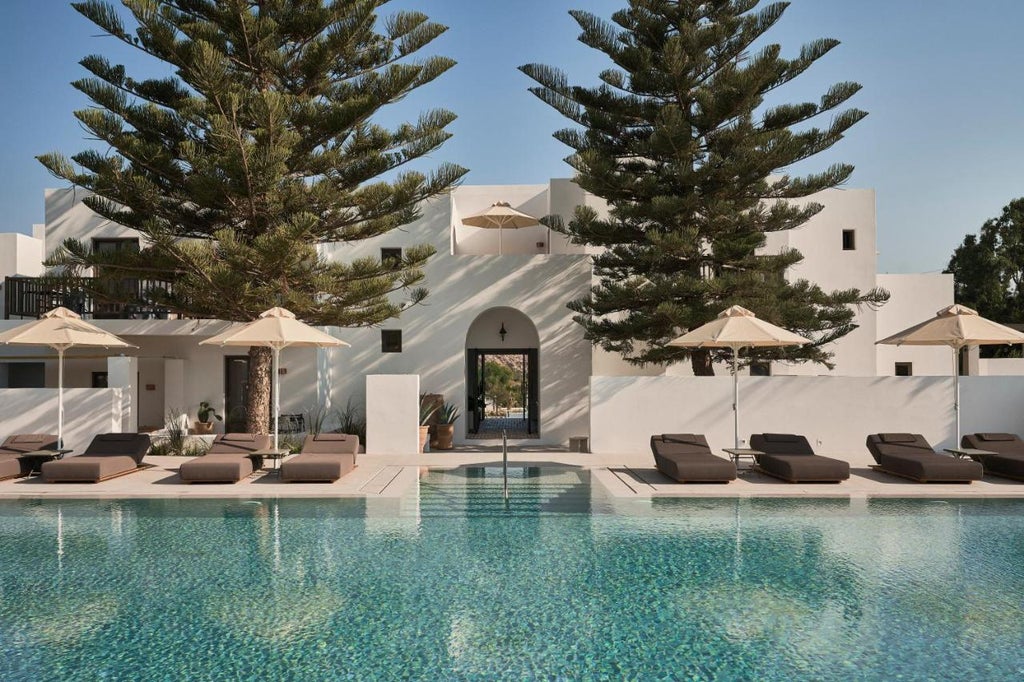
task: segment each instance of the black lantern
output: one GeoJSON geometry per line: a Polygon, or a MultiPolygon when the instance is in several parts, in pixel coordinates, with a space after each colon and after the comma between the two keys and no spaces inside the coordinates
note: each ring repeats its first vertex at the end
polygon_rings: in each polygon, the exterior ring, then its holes
{"type": "Polygon", "coordinates": [[[502,322],[498,333],[501,338],[501,340],[503,343],[508,332],[505,327],[503,322],[502,322]]]}

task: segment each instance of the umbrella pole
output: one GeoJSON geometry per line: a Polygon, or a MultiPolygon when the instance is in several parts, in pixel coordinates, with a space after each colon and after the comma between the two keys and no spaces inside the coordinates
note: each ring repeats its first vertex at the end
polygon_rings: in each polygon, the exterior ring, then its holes
{"type": "Polygon", "coordinates": [[[953,445],[954,449],[960,447],[960,423],[959,404],[960,400],[959,381],[959,361],[960,349],[954,346],[953,355],[954,389],[955,432],[955,440],[953,445]]]}
{"type": "Polygon", "coordinates": [[[499,255],[503,254],[502,253],[502,229],[500,223],[498,227],[499,245],[499,255]]]}
{"type": "Polygon", "coordinates": [[[278,369],[280,348],[273,346],[273,358],[272,371],[274,379],[274,398],[273,402],[274,418],[274,449],[277,450],[279,446],[278,436],[279,418],[279,376],[278,369]]]}
{"type": "Polygon", "coordinates": [[[58,436],[57,443],[58,449],[63,449],[64,444],[63,439],[63,424],[64,418],[63,395],[63,379],[64,357],[64,347],[58,348],[58,436]]]}
{"type": "Polygon", "coordinates": [[[734,379],[734,402],[733,406],[734,412],[734,447],[738,449],[740,445],[738,421],[739,402],[738,379],[737,363],[738,357],[738,348],[733,348],[732,368],[734,379]]]}

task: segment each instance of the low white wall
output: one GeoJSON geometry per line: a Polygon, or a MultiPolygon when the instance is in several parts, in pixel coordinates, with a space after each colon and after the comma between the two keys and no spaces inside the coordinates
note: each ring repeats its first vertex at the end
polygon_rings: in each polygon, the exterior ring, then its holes
{"type": "Polygon", "coordinates": [[[981,358],[977,360],[978,368],[978,374],[982,376],[1019,376],[1024,375],[1024,358],[981,358]]]}
{"type": "MultiPolygon", "coordinates": [[[[64,445],[80,454],[96,434],[122,431],[122,390],[114,388],[101,389],[77,388],[64,390],[64,445]]],[[[58,394],[56,389],[0,389],[0,413],[3,417],[0,433],[0,440],[10,435],[20,433],[57,433],[58,394]]]]}
{"type": "Polygon", "coordinates": [[[367,375],[366,380],[366,453],[373,454],[404,455],[417,453],[419,448],[419,405],[420,375],[367,375]]]}
{"type": "MultiPolygon", "coordinates": [[[[864,443],[867,434],[879,432],[913,432],[923,434],[936,449],[954,445],[953,377],[740,377],[740,437],[748,442],[751,432],[787,432],[804,434],[819,453],[836,455],[864,465],[870,460],[864,443]]],[[[592,377],[590,390],[591,450],[596,453],[648,453],[651,434],[679,432],[704,433],[715,450],[733,445],[732,378],[728,376],[704,377],[661,377],[592,377]]],[[[961,377],[961,433],[992,431],[1024,433],[1024,377],[961,377]]]]}

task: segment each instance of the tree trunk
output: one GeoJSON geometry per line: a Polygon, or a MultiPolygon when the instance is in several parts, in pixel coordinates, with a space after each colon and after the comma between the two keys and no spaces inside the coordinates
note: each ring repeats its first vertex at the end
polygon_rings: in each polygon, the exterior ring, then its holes
{"type": "Polygon", "coordinates": [[[692,370],[695,376],[714,376],[714,371],[710,351],[705,349],[695,349],[690,353],[692,370]]]}
{"type": "Polygon", "coordinates": [[[270,429],[271,409],[271,378],[272,355],[270,348],[253,346],[249,350],[249,357],[248,388],[246,399],[246,426],[247,432],[255,434],[268,434],[270,429]]]}

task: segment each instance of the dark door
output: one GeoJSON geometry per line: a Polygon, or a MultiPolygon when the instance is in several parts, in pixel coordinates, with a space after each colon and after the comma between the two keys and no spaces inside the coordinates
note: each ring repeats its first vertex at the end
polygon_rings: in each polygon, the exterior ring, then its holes
{"type": "Polygon", "coordinates": [[[468,433],[477,433],[482,416],[480,410],[480,397],[482,393],[482,383],[484,374],[481,368],[484,357],[477,349],[467,349],[467,402],[466,409],[468,433]]]}
{"type": "Polygon", "coordinates": [[[528,433],[539,435],[539,417],[540,413],[539,400],[539,356],[538,349],[527,349],[526,354],[526,366],[525,370],[527,389],[526,387],[528,412],[528,433]]]}
{"type": "Polygon", "coordinates": [[[246,428],[246,417],[245,408],[248,386],[249,360],[248,356],[225,356],[225,432],[244,432],[246,428]]]}

